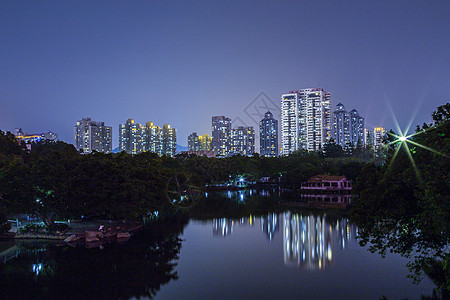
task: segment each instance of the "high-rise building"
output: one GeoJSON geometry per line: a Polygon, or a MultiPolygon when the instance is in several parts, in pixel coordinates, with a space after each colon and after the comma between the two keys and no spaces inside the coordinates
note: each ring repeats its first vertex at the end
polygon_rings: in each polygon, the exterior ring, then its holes
{"type": "Polygon", "coordinates": [[[205,135],[198,136],[198,137],[200,144],[200,151],[211,151],[211,149],[212,137],[211,137],[207,134],[203,134],[205,135]]]}
{"type": "Polygon", "coordinates": [[[202,135],[198,136],[198,135],[195,131],[188,136],[188,151],[211,151],[211,144],[212,138],[207,134],[202,135]]]}
{"type": "Polygon", "coordinates": [[[364,146],[367,147],[372,147],[373,145],[373,131],[370,130],[366,128],[364,130],[364,146]]]}
{"type": "Polygon", "coordinates": [[[380,127],[375,127],[373,133],[373,141],[372,141],[375,152],[377,152],[383,148],[385,141],[386,131],[384,128],[380,127]]]}
{"type": "Polygon", "coordinates": [[[321,88],[309,88],[296,91],[292,91],[287,94],[283,94],[281,100],[281,114],[282,122],[281,126],[282,140],[282,154],[287,155],[297,150],[302,149],[310,151],[317,151],[330,139],[331,135],[330,97],[330,93],[325,91],[321,88]]]}
{"type": "Polygon", "coordinates": [[[100,122],[92,121],[91,118],[83,118],[74,126],[75,144],[76,149],[85,153],[90,153],[94,151],[106,153],[112,152],[112,127],[108,126],[105,126],[104,122],[100,122]]]}
{"type": "Polygon", "coordinates": [[[195,131],[188,136],[188,151],[200,151],[201,145],[199,139],[199,137],[195,131]]]}
{"type": "MultiPolygon", "coordinates": [[[[293,152],[299,149],[300,125],[304,125],[304,121],[300,122],[300,93],[294,91],[287,94],[283,94],[281,100],[281,119],[282,155],[288,155],[293,152]]],[[[302,126],[302,130],[304,129],[302,126]]]]}
{"type": "Polygon", "coordinates": [[[236,155],[236,154],[245,155],[253,155],[255,151],[255,135],[253,126],[246,127],[242,126],[238,126],[237,128],[231,130],[231,149],[229,154],[236,155]]]}
{"type": "Polygon", "coordinates": [[[335,142],[344,148],[350,145],[355,146],[360,142],[361,146],[364,146],[365,139],[364,132],[364,118],[359,115],[358,111],[354,109],[349,112],[346,111],[345,106],[340,103],[337,106],[336,111],[333,112],[332,121],[332,137],[335,141],[335,142]]]}
{"type": "Polygon", "coordinates": [[[264,119],[260,120],[260,155],[265,156],[271,157],[278,156],[278,121],[273,118],[273,114],[269,111],[265,113],[264,119]]]}
{"type": "Polygon", "coordinates": [[[350,114],[346,111],[345,106],[340,102],[337,106],[336,111],[333,112],[332,117],[332,137],[337,144],[343,147],[351,140],[350,127],[350,114]]]}
{"type": "Polygon", "coordinates": [[[216,154],[216,156],[220,157],[224,157],[228,155],[231,149],[230,141],[231,123],[231,119],[227,118],[224,116],[213,116],[212,119],[212,144],[211,142],[212,149],[216,154]]]}
{"type": "Polygon", "coordinates": [[[119,149],[121,152],[124,151],[129,154],[137,154],[143,152],[142,127],[139,123],[135,123],[133,119],[129,119],[123,124],[119,124],[119,149]]]}
{"type": "Polygon", "coordinates": [[[151,122],[147,122],[145,126],[135,123],[133,119],[128,119],[125,123],[119,125],[119,150],[124,151],[130,154],[138,154],[142,152],[153,152],[159,155],[164,155],[174,156],[176,152],[176,129],[171,127],[169,124],[165,124],[163,128],[155,125],[151,122]]]}
{"type": "Polygon", "coordinates": [[[162,155],[162,131],[160,127],[155,125],[151,122],[147,122],[145,126],[146,127],[141,127],[142,133],[143,149],[141,149],[145,152],[149,151],[150,152],[157,153],[158,155],[162,155]]]}
{"type": "Polygon", "coordinates": [[[351,142],[355,147],[359,142],[363,147],[364,145],[364,128],[365,124],[364,119],[363,117],[359,115],[358,110],[354,109],[350,111],[350,126],[351,142]]]}
{"type": "Polygon", "coordinates": [[[305,138],[299,139],[303,143],[302,148],[311,151],[316,151],[323,147],[324,144],[330,139],[331,135],[330,97],[330,93],[325,91],[321,88],[316,88],[312,89],[304,89],[300,90],[301,102],[300,120],[305,119],[305,138]]]}
{"type": "Polygon", "coordinates": [[[170,156],[175,156],[176,152],[176,129],[171,127],[169,124],[165,124],[162,129],[162,154],[164,154],[170,156]]]}

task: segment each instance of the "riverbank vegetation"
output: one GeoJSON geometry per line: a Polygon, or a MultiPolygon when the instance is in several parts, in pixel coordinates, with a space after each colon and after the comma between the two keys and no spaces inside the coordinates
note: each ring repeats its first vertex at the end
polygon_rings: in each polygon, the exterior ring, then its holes
{"type": "Polygon", "coordinates": [[[254,181],[266,176],[287,189],[298,190],[301,182],[316,174],[345,174],[351,179],[356,179],[362,167],[372,159],[351,156],[337,158],[318,153],[298,152],[286,157],[272,158],[261,157],[257,154],[251,157],[235,156],[222,159],[179,155],[174,158],[147,153],[132,156],[125,153],[109,154],[98,153],[86,154],[79,154],[72,145],[62,142],[45,142],[33,144],[29,152],[24,144],[18,144],[13,134],[0,132],[0,192],[2,209],[6,208],[9,213],[25,213],[38,215],[47,227],[53,227],[56,219],[70,219],[91,218],[136,220],[148,216],[171,214],[179,207],[203,191],[207,185],[225,182],[237,176],[244,176],[247,180],[254,181]]]}
{"type": "Polygon", "coordinates": [[[430,276],[436,285],[443,293],[444,298],[449,296],[450,288],[450,173],[450,103],[438,108],[433,114],[433,123],[416,127],[416,133],[410,137],[390,135],[390,141],[387,164],[378,166],[373,164],[365,165],[358,177],[357,183],[354,187],[354,193],[360,197],[353,202],[352,216],[360,230],[361,245],[369,245],[372,252],[377,252],[384,256],[386,252],[393,252],[398,253],[410,259],[408,266],[412,272],[411,275],[416,281],[420,280],[423,271],[430,276]]]}

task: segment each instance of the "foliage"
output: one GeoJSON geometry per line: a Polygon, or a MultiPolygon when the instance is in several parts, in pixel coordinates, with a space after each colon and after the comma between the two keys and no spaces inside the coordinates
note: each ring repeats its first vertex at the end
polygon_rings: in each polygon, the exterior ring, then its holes
{"type": "Polygon", "coordinates": [[[9,221],[8,223],[7,211],[6,213],[6,208],[2,207],[0,207],[0,235],[4,235],[5,234],[11,229],[11,225],[9,221]]]}
{"type": "Polygon", "coordinates": [[[390,138],[392,145],[387,153],[390,162],[384,166],[366,165],[363,169],[354,188],[355,193],[359,196],[353,203],[352,211],[354,219],[361,230],[360,235],[362,245],[370,245],[369,250],[385,255],[386,252],[395,252],[411,259],[408,266],[412,272],[411,275],[416,281],[420,280],[422,271],[429,275],[444,295],[448,295],[450,288],[449,252],[450,232],[450,196],[448,192],[450,188],[449,160],[450,146],[450,122],[448,112],[449,105],[445,104],[446,109],[440,107],[433,115],[434,123],[418,129],[417,135],[411,136],[409,141],[396,141],[392,134],[390,138]]]}

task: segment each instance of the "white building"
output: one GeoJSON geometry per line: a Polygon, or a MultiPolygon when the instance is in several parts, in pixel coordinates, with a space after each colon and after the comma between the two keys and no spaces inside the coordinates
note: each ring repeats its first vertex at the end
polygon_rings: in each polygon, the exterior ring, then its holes
{"type": "Polygon", "coordinates": [[[299,106],[300,102],[300,94],[296,92],[290,92],[290,93],[282,95],[281,100],[281,131],[282,155],[288,155],[293,152],[299,149],[299,135],[300,137],[299,128],[300,122],[299,118],[300,108],[299,106]]]}
{"type": "Polygon", "coordinates": [[[85,153],[90,153],[94,151],[108,153],[112,152],[112,127],[108,126],[105,126],[104,122],[96,122],[91,120],[91,118],[84,118],[78,122],[74,127],[75,145],[76,149],[85,153]]]}
{"type": "Polygon", "coordinates": [[[375,152],[377,152],[384,146],[384,142],[386,134],[386,129],[385,129],[381,127],[375,127],[373,133],[373,145],[375,152]]]}
{"type": "Polygon", "coordinates": [[[325,91],[321,88],[309,88],[296,91],[292,91],[287,94],[283,94],[281,100],[281,123],[282,145],[282,155],[288,155],[294,151],[302,149],[310,151],[318,151],[330,139],[331,133],[330,98],[330,93],[325,91]]]}

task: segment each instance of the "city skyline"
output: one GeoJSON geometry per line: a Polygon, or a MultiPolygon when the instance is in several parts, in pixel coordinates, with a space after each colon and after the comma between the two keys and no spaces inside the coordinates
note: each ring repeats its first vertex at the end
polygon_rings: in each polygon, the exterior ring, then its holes
{"type": "MultiPolygon", "coordinates": [[[[450,2],[381,1],[374,3],[351,2],[344,5],[330,1],[310,2],[276,2],[202,3],[192,2],[170,3],[132,3],[79,1],[76,5],[68,3],[55,3],[3,1],[0,5],[0,49],[2,81],[0,85],[0,130],[13,132],[15,128],[25,128],[33,132],[57,132],[60,140],[73,143],[73,123],[85,116],[113,125],[113,149],[118,147],[117,125],[129,116],[142,120],[152,119],[156,124],[168,123],[178,129],[177,137],[183,146],[191,132],[209,132],[211,115],[228,115],[237,125],[258,127],[254,120],[263,116],[267,109],[255,116],[246,108],[260,105],[255,100],[261,92],[278,105],[281,93],[301,87],[321,87],[333,94],[332,106],[340,102],[357,109],[365,119],[367,128],[381,127],[397,130],[391,111],[395,113],[401,128],[430,121],[430,114],[438,106],[446,102],[450,91],[449,21],[450,2]],[[283,17],[292,11],[320,11],[320,14],[306,14],[300,19],[283,17]],[[306,42],[312,45],[325,44],[329,47],[301,47],[306,42]],[[177,100],[168,93],[181,95],[177,100]]],[[[274,110],[275,119],[281,120],[274,110]]]]}

